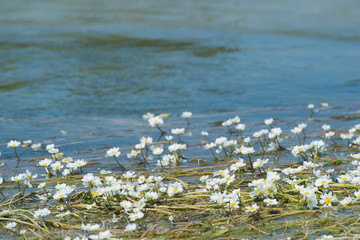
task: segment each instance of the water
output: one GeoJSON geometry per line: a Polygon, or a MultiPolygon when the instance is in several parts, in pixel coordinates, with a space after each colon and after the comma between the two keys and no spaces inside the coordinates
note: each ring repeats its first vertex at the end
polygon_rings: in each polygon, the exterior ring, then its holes
{"type": "MultiPolygon", "coordinates": [[[[10,149],[5,149],[6,142],[14,138],[21,140],[32,139],[39,142],[58,144],[69,154],[85,151],[77,156],[104,162],[103,155],[107,147],[119,145],[129,149],[141,136],[155,133],[141,119],[141,115],[147,112],[161,113],[166,112],[178,117],[182,111],[194,111],[193,127],[198,127],[196,141],[200,141],[199,132],[204,124],[239,114],[248,116],[247,120],[256,126],[266,117],[281,116],[284,121],[293,118],[293,124],[303,121],[308,114],[306,107],[308,103],[328,102],[332,106],[343,106],[354,111],[359,100],[360,70],[359,66],[360,48],[360,2],[356,0],[338,1],[311,1],[291,2],[282,0],[262,1],[145,1],[40,1],[1,1],[0,16],[0,115],[2,160],[6,160],[8,169],[14,159],[10,149]],[[264,109],[268,111],[257,115],[253,111],[264,109]],[[97,157],[88,149],[96,149],[97,157]],[[68,133],[61,135],[61,129],[68,133]]],[[[30,155],[44,156],[44,150],[30,155]]],[[[185,123],[178,119],[172,121],[180,125],[185,123]]],[[[34,164],[23,164],[24,168],[34,164]]]]}

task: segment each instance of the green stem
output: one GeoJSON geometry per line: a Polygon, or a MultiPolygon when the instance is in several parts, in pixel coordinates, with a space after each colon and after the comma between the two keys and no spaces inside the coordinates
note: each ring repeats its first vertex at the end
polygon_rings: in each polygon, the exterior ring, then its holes
{"type": "Polygon", "coordinates": [[[125,170],[126,170],[126,168],[120,164],[116,157],[114,156],[115,159],[118,165],[125,170]]]}

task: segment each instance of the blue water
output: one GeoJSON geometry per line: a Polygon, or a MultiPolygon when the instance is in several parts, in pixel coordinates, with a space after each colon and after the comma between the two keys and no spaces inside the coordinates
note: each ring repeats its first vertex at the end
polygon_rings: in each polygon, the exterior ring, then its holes
{"type": "MultiPolygon", "coordinates": [[[[247,115],[249,111],[269,109],[264,115],[248,115],[248,122],[260,123],[265,117],[282,116],[285,120],[291,115],[300,122],[308,115],[306,107],[308,103],[328,102],[332,106],[348,106],[359,103],[360,75],[360,2],[356,0],[334,1],[287,1],[283,0],[237,1],[132,1],[66,0],[62,1],[17,0],[13,1],[1,1],[0,14],[0,106],[1,145],[5,147],[6,142],[13,139],[53,142],[60,144],[71,153],[90,148],[104,148],[116,145],[129,146],[136,143],[139,137],[152,133],[140,116],[148,112],[160,113],[167,112],[177,117],[183,111],[193,111],[195,117],[193,121],[200,126],[204,122],[212,122],[218,116],[231,117],[239,113],[247,115]],[[67,135],[60,134],[60,130],[65,130],[67,135]]],[[[2,149],[3,159],[11,158],[11,151],[2,149]]]]}

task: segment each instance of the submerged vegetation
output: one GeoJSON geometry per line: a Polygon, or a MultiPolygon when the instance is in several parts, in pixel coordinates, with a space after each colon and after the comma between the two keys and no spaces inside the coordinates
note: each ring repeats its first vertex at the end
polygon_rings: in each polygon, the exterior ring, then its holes
{"type": "MultiPolygon", "coordinates": [[[[325,124],[318,130],[311,129],[312,134],[307,134],[306,130],[317,110],[313,104],[309,104],[310,122],[299,124],[286,133],[278,124],[280,122],[271,118],[265,120],[262,128],[250,134],[245,134],[246,125],[237,116],[221,122],[217,128],[223,129],[221,136],[214,136],[205,130],[201,132],[203,141],[196,146],[209,153],[210,159],[197,158],[187,159],[189,145],[181,136],[190,133],[192,112],[185,112],[180,116],[185,119],[186,128],[175,127],[167,131],[164,125],[169,114],[155,115],[149,112],[142,117],[152,127],[161,133],[156,142],[152,136],[142,136],[137,144],[125,155],[118,146],[106,149],[105,157],[114,160],[118,167],[114,171],[100,170],[96,173],[86,171],[90,162],[68,156],[52,143],[45,146],[48,156],[37,159],[37,167],[45,168],[43,172],[33,173],[27,170],[7,178],[0,176],[0,234],[10,239],[158,239],[186,238],[191,239],[252,239],[256,238],[289,239],[353,239],[360,238],[360,123],[347,130],[333,130],[330,125],[325,124]],[[137,172],[126,167],[129,160],[136,161],[141,165],[155,167],[156,171],[137,172]],[[193,168],[183,166],[186,161],[199,163],[200,167],[193,168]],[[285,164],[279,164],[279,159],[284,159],[285,164]],[[213,161],[211,165],[200,164],[213,161]]],[[[6,147],[14,149],[14,158],[17,162],[16,171],[23,161],[17,153],[18,148],[42,149],[42,144],[25,141],[10,140],[6,147]]],[[[329,107],[324,102],[319,109],[329,107]]]]}

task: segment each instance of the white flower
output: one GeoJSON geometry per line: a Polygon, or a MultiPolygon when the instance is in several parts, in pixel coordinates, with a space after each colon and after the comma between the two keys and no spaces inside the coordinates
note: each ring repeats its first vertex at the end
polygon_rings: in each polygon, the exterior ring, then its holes
{"type": "Polygon", "coordinates": [[[230,166],[230,170],[234,172],[239,170],[241,168],[247,165],[246,164],[245,162],[244,164],[244,160],[240,158],[238,162],[235,163],[230,166]]]}
{"type": "Polygon", "coordinates": [[[67,194],[66,190],[62,190],[58,191],[54,194],[53,199],[55,200],[67,198],[67,194]]]}
{"type": "Polygon", "coordinates": [[[55,148],[55,145],[53,144],[49,144],[46,146],[46,150],[48,150],[52,148],[55,148]]]}
{"type": "Polygon", "coordinates": [[[10,178],[11,181],[16,181],[17,182],[21,181],[25,179],[25,175],[23,174],[19,174],[10,178]]]}
{"type": "Polygon", "coordinates": [[[31,145],[31,148],[35,150],[39,149],[40,147],[41,149],[41,143],[35,143],[31,145]]]}
{"type": "Polygon", "coordinates": [[[334,136],[335,132],[331,131],[327,133],[325,133],[325,138],[332,138],[330,137],[334,136]]]}
{"type": "Polygon", "coordinates": [[[259,208],[259,207],[256,203],[251,206],[246,206],[245,208],[246,210],[244,211],[249,212],[256,212],[259,208]]]}
{"type": "Polygon", "coordinates": [[[190,118],[192,116],[192,112],[183,112],[181,115],[182,118],[190,118]]]}
{"type": "Polygon", "coordinates": [[[324,240],[329,239],[333,239],[335,238],[331,235],[322,235],[321,238],[315,239],[318,240],[324,240]]]}
{"type": "Polygon", "coordinates": [[[25,140],[24,142],[23,140],[23,145],[24,147],[28,147],[32,142],[32,140],[25,140]]]}
{"type": "Polygon", "coordinates": [[[7,228],[13,230],[14,230],[14,229],[17,224],[16,222],[11,222],[7,224],[6,223],[5,228],[7,228]]]}
{"type": "Polygon", "coordinates": [[[275,135],[276,136],[280,136],[282,132],[282,129],[278,127],[279,128],[273,128],[271,129],[271,133],[275,135]]]}
{"type": "Polygon", "coordinates": [[[129,224],[125,227],[124,231],[131,232],[136,230],[137,225],[135,223],[131,223],[129,224]]]}
{"type": "Polygon", "coordinates": [[[132,213],[129,215],[130,221],[135,221],[142,218],[144,215],[144,213],[140,211],[138,211],[133,213],[132,213]]]}
{"type": "Polygon", "coordinates": [[[312,186],[309,186],[305,187],[301,187],[300,190],[300,195],[301,193],[304,197],[309,198],[314,198],[314,197],[316,198],[315,192],[317,191],[317,188],[312,186]]]}
{"type": "Polygon", "coordinates": [[[47,158],[46,158],[42,160],[37,164],[40,166],[45,166],[45,167],[49,166],[52,162],[52,160],[47,158]]]}
{"type": "Polygon", "coordinates": [[[260,131],[256,132],[252,135],[256,138],[260,138],[262,136],[262,132],[260,131]]]}
{"type": "Polygon", "coordinates": [[[40,209],[34,212],[34,216],[35,218],[42,217],[49,215],[51,212],[48,208],[42,208],[44,209],[40,209]]]}
{"type": "Polygon", "coordinates": [[[227,185],[228,185],[234,181],[235,181],[235,175],[226,175],[226,177],[225,175],[223,179],[224,181],[227,185]]]}
{"type": "Polygon", "coordinates": [[[155,200],[158,199],[158,194],[155,192],[146,192],[145,197],[151,199],[151,200],[155,200]]]}
{"type": "Polygon", "coordinates": [[[135,177],[136,174],[137,173],[128,171],[124,173],[123,176],[125,178],[129,179],[135,177]]]}
{"type": "Polygon", "coordinates": [[[163,119],[159,116],[155,116],[157,117],[153,117],[149,119],[148,120],[148,121],[151,127],[155,127],[157,125],[163,125],[163,119]]]}
{"type": "Polygon", "coordinates": [[[215,140],[215,144],[220,145],[224,144],[227,140],[227,138],[225,137],[220,137],[215,140]]]}
{"type": "Polygon", "coordinates": [[[58,161],[52,164],[51,165],[51,166],[54,171],[58,171],[64,167],[61,163],[62,162],[58,161]]]}
{"type": "Polygon", "coordinates": [[[295,134],[299,134],[303,129],[299,128],[300,127],[296,127],[292,129],[291,128],[291,132],[295,134]]]}
{"type": "Polygon", "coordinates": [[[55,216],[56,217],[62,218],[70,214],[72,212],[69,211],[64,212],[60,213],[55,216]]]}
{"type": "Polygon", "coordinates": [[[73,158],[71,157],[66,157],[68,158],[63,158],[61,161],[61,162],[68,163],[73,161],[73,158]]]}
{"type": "Polygon", "coordinates": [[[59,149],[55,148],[52,148],[48,149],[48,152],[51,154],[57,154],[59,151],[59,149]]]}
{"type": "Polygon", "coordinates": [[[167,191],[168,195],[169,197],[170,195],[170,197],[175,195],[176,194],[183,192],[183,188],[181,184],[177,182],[176,183],[170,184],[167,191]]]}
{"type": "Polygon", "coordinates": [[[81,226],[83,230],[88,231],[95,231],[99,229],[100,228],[100,224],[93,224],[95,225],[88,224],[86,225],[82,224],[81,226]]]}
{"type": "Polygon", "coordinates": [[[149,113],[149,112],[141,117],[145,120],[147,120],[155,116],[153,113],[149,113]]]}
{"type": "Polygon", "coordinates": [[[111,174],[111,171],[102,169],[103,170],[100,170],[99,174],[104,174],[102,175],[107,174],[111,174]]]}
{"type": "Polygon", "coordinates": [[[328,192],[330,193],[325,194],[327,193],[322,194],[320,197],[321,198],[320,203],[331,207],[333,202],[339,201],[338,200],[336,195],[332,195],[332,192],[328,192]]]}
{"type": "Polygon", "coordinates": [[[149,137],[143,137],[140,139],[140,143],[146,144],[150,144],[153,143],[153,138],[149,137]]]}
{"type": "Polygon", "coordinates": [[[230,119],[229,120],[233,121],[231,122],[235,124],[240,122],[240,117],[238,116],[235,117],[230,119]]]}
{"type": "Polygon", "coordinates": [[[320,107],[325,108],[326,108],[330,105],[329,104],[324,102],[325,103],[322,103],[321,102],[320,107]]]}
{"type": "Polygon", "coordinates": [[[159,147],[155,148],[154,148],[152,152],[153,152],[154,155],[161,155],[163,153],[164,149],[159,147]]]}
{"type": "Polygon", "coordinates": [[[340,201],[340,204],[345,207],[349,207],[350,203],[354,200],[353,199],[352,197],[345,197],[344,199],[340,201]]]}
{"type": "Polygon", "coordinates": [[[88,163],[86,161],[82,159],[79,159],[75,161],[76,166],[78,167],[82,167],[86,165],[88,163]]]}
{"type": "Polygon", "coordinates": [[[325,186],[323,187],[327,188],[329,187],[329,183],[333,181],[327,176],[323,176],[319,178],[315,181],[315,186],[319,187],[321,186],[325,186]]]}
{"type": "Polygon", "coordinates": [[[216,143],[215,143],[212,142],[207,144],[203,147],[206,149],[211,149],[217,146],[216,143]]]}
{"type": "Polygon", "coordinates": [[[340,137],[345,140],[348,139],[350,139],[355,135],[350,133],[348,134],[340,134],[340,137]]]}
{"type": "Polygon", "coordinates": [[[222,121],[222,126],[227,127],[231,126],[233,123],[231,119],[229,119],[227,120],[223,122],[222,121]]]}
{"type": "Polygon", "coordinates": [[[10,147],[16,147],[20,146],[21,142],[16,140],[12,140],[8,142],[7,145],[8,149],[10,147]]]}
{"type": "Polygon", "coordinates": [[[204,136],[208,136],[210,134],[206,131],[201,131],[201,135],[204,136]]]}
{"type": "Polygon", "coordinates": [[[24,177],[28,179],[29,181],[34,179],[37,178],[38,175],[36,174],[32,175],[32,173],[28,170],[26,170],[25,174],[24,172],[24,177]]]}
{"type": "Polygon", "coordinates": [[[121,148],[115,147],[113,148],[112,148],[108,150],[107,151],[105,156],[109,156],[109,157],[113,156],[117,157],[122,153],[118,150],[121,148]]]}
{"type": "Polygon", "coordinates": [[[265,202],[267,206],[272,205],[277,205],[278,203],[279,202],[275,199],[272,199],[268,198],[263,201],[265,202]]]}
{"type": "Polygon", "coordinates": [[[92,207],[96,205],[94,202],[93,204],[86,206],[87,211],[88,210],[92,209],[92,207]]]}
{"type": "Polygon", "coordinates": [[[258,159],[253,163],[253,167],[256,168],[263,168],[264,165],[269,162],[269,159],[258,159]]]}
{"type": "Polygon", "coordinates": [[[245,124],[240,123],[236,125],[235,128],[237,131],[243,131],[245,128],[245,124]]]}
{"type": "Polygon", "coordinates": [[[360,160],[360,153],[356,153],[358,154],[350,154],[350,157],[360,160]]]}
{"type": "Polygon", "coordinates": [[[181,134],[185,132],[185,129],[183,128],[174,128],[176,129],[171,129],[171,133],[177,135],[181,134]]]}
{"type": "Polygon", "coordinates": [[[173,136],[169,135],[164,137],[166,138],[165,139],[170,142],[173,138],[173,136]]]}
{"type": "Polygon", "coordinates": [[[106,239],[110,238],[112,234],[111,234],[110,230],[107,230],[103,232],[99,232],[98,235],[99,239],[106,239]]]}
{"type": "Polygon", "coordinates": [[[306,123],[302,123],[298,125],[299,128],[304,129],[308,126],[307,125],[306,123]]]}
{"type": "Polygon", "coordinates": [[[316,196],[317,195],[311,195],[310,197],[306,198],[307,202],[307,207],[311,210],[313,210],[314,207],[318,207],[317,203],[318,205],[318,202],[316,196]]]}
{"type": "Polygon", "coordinates": [[[308,106],[308,109],[314,109],[315,105],[314,107],[314,104],[308,104],[307,108],[308,106]]]}
{"type": "Polygon", "coordinates": [[[272,124],[274,119],[272,118],[268,118],[270,119],[266,119],[265,118],[264,123],[269,126],[270,125],[272,124]]]}
{"type": "Polygon", "coordinates": [[[330,125],[327,125],[325,123],[322,127],[323,130],[326,131],[330,129],[330,125]]]}
{"type": "Polygon", "coordinates": [[[241,153],[246,155],[249,154],[256,152],[255,151],[253,147],[243,147],[241,151],[241,153]]]}

